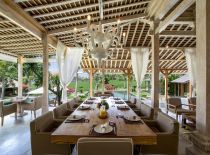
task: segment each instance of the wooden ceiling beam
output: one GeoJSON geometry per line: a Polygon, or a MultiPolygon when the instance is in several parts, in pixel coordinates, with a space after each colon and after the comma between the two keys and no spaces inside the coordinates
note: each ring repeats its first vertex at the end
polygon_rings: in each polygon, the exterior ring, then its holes
{"type": "MultiPolygon", "coordinates": [[[[83,6],[71,8],[59,11],[56,11],[42,14],[34,15],[33,18],[38,18],[50,16],[56,15],[64,13],[68,13],[70,12],[77,11],[90,8],[97,7],[98,7],[98,3],[94,3],[94,4],[83,5],[83,6]]],[[[148,3],[148,1],[146,2],[137,2],[129,4],[123,5],[117,7],[109,8],[110,9],[119,9],[127,7],[135,6],[140,5],[147,3],[148,3]]],[[[113,3],[113,1],[105,1],[104,4],[105,5],[113,3]]]]}
{"type": "MultiPolygon", "coordinates": [[[[61,28],[49,31],[48,34],[51,35],[56,35],[68,32],[68,34],[71,30],[72,32],[75,27],[78,29],[78,30],[87,28],[87,24],[82,24],[82,25],[66,27],[67,28],[61,28]]],[[[134,14],[136,15],[124,16],[120,18],[121,22],[129,21],[140,18],[145,17],[146,14],[134,14]]],[[[101,21],[102,24],[107,25],[112,24],[117,22],[117,19],[115,18],[113,19],[109,19],[101,21]]],[[[98,25],[98,22],[92,22],[92,24],[94,24],[98,25]]]]}
{"type": "MultiPolygon", "coordinates": [[[[8,19],[32,35],[40,40],[43,36],[43,33],[46,32],[47,32],[43,26],[42,26],[29,15],[25,12],[16,4],[13,1],[9,0],[1,0],[0,3],[0,15],[8,19]]],[[[49,37],[48,40],[49,40],[49,44],[53,47],[56,48],[57,44],[57,39],[53,37],[49,37]]]]}
{"type": "Polygon", "coordinates": [[[194,3],[195,3],[195,0],[182,0],[182,1],[168,16],[162,21],[160,23],[157,29],[156,28],[156,33],[160,33],[161,32],[170,24],[177,18],[187,9],[194,3]]]}
{"type": "Polygon", "coordinates": [[[189,37],[196,36],[196,32],[194,31],[163,31],[158,35],[163,36],[167,36],[180,37],[184,37],[182,36],[186,37],[189,37]]]}

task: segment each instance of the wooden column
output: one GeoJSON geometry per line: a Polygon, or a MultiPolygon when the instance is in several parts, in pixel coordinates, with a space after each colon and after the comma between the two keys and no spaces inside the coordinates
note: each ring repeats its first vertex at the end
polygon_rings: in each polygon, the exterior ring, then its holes
{"type": "Polygon", "coordinates": [[[174,83],[174,96],[177,96],[176,91],[176,83],[174,83]]]}
{"type": "Polygon", "coordinates": [[[189,97],[192,97],[193,89],[193,85],[192,87],[191,82],[189,82],[189,97]]]}
{"type": "Polygon", "coordinates": [[[77,96],[78,84],[78,70],[76,74],[75,89],[75,96],[77,96]]]}
{"type": "Polygon", "coordinates": [[[23,56],[19,55],[18,58],[18,97],[22,97],[22,88],[23,82],[22,84],[23,74],[23,56]]]}
{"type": "Polygon", "coordinates": [[[196,56],[197,62],[196,60],[197,71],[196,90],[197,94],[196,107],[196,127],[197,131],[192,134],[190,138],[193,144],[194,144],[191,148],[187,148],[186,153],[186,154],[197,155],[205,155],[210,154],[210,1],[208,0],[196,0],[196,49],[197,53],[196,56]]]}
{"type": "Polygon", "coordinates": [[[46,33],[45,32],[42,39],[43,49],[43,97],[42,110],[42,114],[47,112],[49,111],[48,102],[48,94],[49,80],[48,82],[49,78],[48,69],[49,69],[48,62],[48,38],[46,33]]]}
{"type": "Polygon", "coordinates": [[[90,97],[94,96],[93,95],[93,69],[91,68],[89,72],[90,86],[90,97]]]}
{"type": "Polygon", "coordinates": [[[152,77],[152,89],[151,100],[152,106],[154,109],[155,117],[157,114],[158,109],[159,111],[159,34],[155,32],[159,24],[159,22],[154,21],[152,25],[151,24],[152,30],[151,29],[152,36],[151,34],[152,46],[152,77]]]}
{"type": "Polygon", "coordinates": [[[181,91],[180,96],[182,96],[183,98],[184,94],[184,84],[182,83],[180,84],[181,88],[181,91]]]}
{"type": "Polygon", "coordinates": [[[130,98],[131,88],[131,74],[130,70],[128,70],[127,75],[127,100],[131,99],[130,98]]]}

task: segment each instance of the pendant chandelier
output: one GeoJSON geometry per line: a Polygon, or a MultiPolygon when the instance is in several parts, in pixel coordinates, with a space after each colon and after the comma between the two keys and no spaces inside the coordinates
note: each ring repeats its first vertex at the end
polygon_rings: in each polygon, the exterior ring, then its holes
{"type": "Polygon", "coordinates": [[[91,24],[91,18],[89,15],[87,18],[87,32],[89,36],[87,45],[87,49],[92,58],[96,59],[99,65],[100,68],[101,66],[101,62],[109,56],[111,57],[111,54],[108,49],[111,47],[116,47],[120,44],[120,40],[119,33],[120,25],[119,27],[120,22],[118,19],[117,23],[117,27],[113,27],[112,25],[108,27],[106,27],[105,31],[100,20],[99,23],[99,25],[91,24]]]}

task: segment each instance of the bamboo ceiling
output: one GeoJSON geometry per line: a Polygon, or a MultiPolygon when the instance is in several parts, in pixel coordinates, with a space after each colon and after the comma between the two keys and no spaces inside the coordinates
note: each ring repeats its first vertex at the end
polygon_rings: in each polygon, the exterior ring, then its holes
{"type": "MultiPolygon", "coordinates": [[[[155,0],[103,0],[103,22],[105,29],[107,25],[116,25],[117,18],[121,20],[120,36],[122,41],[122,32],[126,33],[124,48],[110,48],[113,52],[112,59],[105,60],[105,67],[107,72],[121,72],[131,67],[131,57],[129,49],[131,47],[151,47],[151,19],[158,16],[161,21],[167,20],[167,17],[175,11],[183,1],[181,0],[175,0],[176,3],[164,13],[160,14],[161,7],[157,9],[159,1],[155,0]]],[[[73,46],[74,39],[73,34],[74,27],[77,27],[77,36],[84,34],[86,26],[86,19],[88,14],[92,16],[92,22],[97,24],[100,19],[100,7],[98,0],[13,0],[2,0],[10,3],[14,3],[15,7],[20,7],[22,11],[28,14],[39,23],[42,28],[47,30],[48,35],[57,39],[69,46],[73,46]]],[[[196,46],[195,26],[195,4],[192,4],[180,15],[173,21],[168,24],[159,34],[160,54],[160,69],[172,69],[174,73],[185,73],[187,69],[183,48],[196,46]]],[[[14,21],[6,18],[6,16],[0,14],[0,52],[6,53],[14,56],[23,55],[26,57],[33,57],[42,55],[42,43],[40,39],[30,33],[19,25],[16,25],[14,21]]],[[[84,53],[81,65],[83,69],[98,68],[96,61],[84,53]]],[[[55,48],[49,45],[49,55],[55,55],[55,48]]],[[[148,73],[151,69],[151,60],[148,66],[148,73]]]]}

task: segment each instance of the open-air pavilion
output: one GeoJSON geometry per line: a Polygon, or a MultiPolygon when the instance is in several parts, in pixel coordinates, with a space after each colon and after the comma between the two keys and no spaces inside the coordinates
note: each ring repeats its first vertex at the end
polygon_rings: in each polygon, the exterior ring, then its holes
{"type": "MultiPolygon", "coordinates": [[[[151,107],[154,111],[154,119],[157,119],[159,114],[159,77],[162,73],[165,78],[165,99],[168,100],[168,76],[171,74],[185,74],[191,72],[192,79],[189,93],[190,97],[194,96],[196,87],[196,113],[194,110],[194,115],[196,123],[196,130],[190,133],[191,147],[186,148],[185,154],[209,154],[210,150],[209,140],[210,136],[210,127],[209,90],[210,75],[209,70],[210,66],[208,58],[209,58],[210,24],[209,20],[210,14],[210,1],[206,0],[105,0],[0,0],[0,59],[5,61],[18,62],[18,82],[20,87],[22,85],[23,67],[23,63],[30,63],[43,62],[43,95],[41,101],[42,113],[45,114],[49,110],[48,99],[49,88],[48,77],[49,63],[57,54],[59,42],[63,46],[71,48],[81,46],[84,50],[80,63],[81,68],[90,74],[90,97],[94,97],[93,86],[92,88],[93,77],[96,72],[109,73],[122,73],[127,75],[127,90],[128,98],[130,98],[130,83],[131,75],[135,72],[132,66],[132,49],[148,49],[149,55],[146,70],[152,77],[151,83],[152,87],[151,94],[151,107]],[[112,43],[107,50],[110,54],[104,59],[96,59],[90,52],[92,48],[87,40],[83,39],[89,37],[91,33],[87,29],[90,24],[94,24],[108,33],[109,29],[116,27],[118,40],[116,44],[112,43]],[[186,53],[192,53],[197,56],[193,58],[186,58],[186,53]],[[190,62],[196,63],[196,67],[189,68],[190,62]],[[192,73],[194,69],[197,73],[192,73]]],[[[18,97],[22,97],[22,86],[18,89],[18,97]]],[[[139,141],[133,138],[134,144],[145,145],[139,141]]],[[[143,153],[148,153],[146,148],[143,153]]],[[[56,143],[56,139],[51,140],[56,143]]],[[[99,42],[96,47],[100,46],[99,42]]],[[[147,141],[152,141],[152,138],[147,141]]],[[[171,141],[171,139],[166,140],[171,141]]]]}

